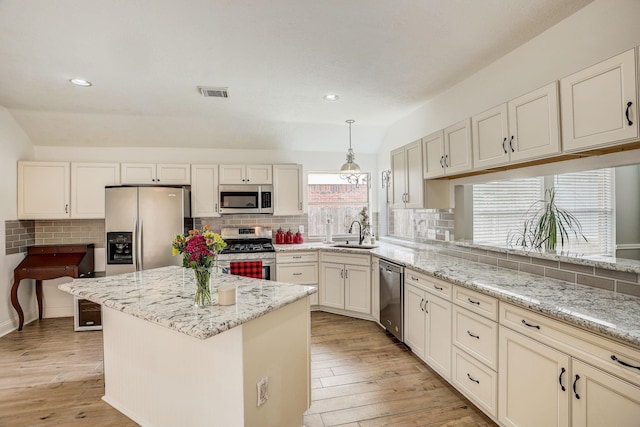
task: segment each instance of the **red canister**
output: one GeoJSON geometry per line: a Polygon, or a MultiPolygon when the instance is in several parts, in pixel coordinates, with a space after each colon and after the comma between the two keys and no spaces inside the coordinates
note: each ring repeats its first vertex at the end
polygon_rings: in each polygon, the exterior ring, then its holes
{"type": "Polygon", "coordinates": [[[297,231],[294,237],[294,242],[295,244],[299,244],[303,243],[303,237],[301,233],[297,231]]]}
{"type": "Polygon", "coordinates": [[[275,238],[275,239],[276,244],[284,244],[285,242],[285,234],[284,232],[280,227],[277,231],[275,238]]]}
{"type": "Polygon", "coordinates": [[[290,229],[288,230],[285,235],[284,242],[286,244],[293,244],[294,242],[294,236],[290,229]]]}

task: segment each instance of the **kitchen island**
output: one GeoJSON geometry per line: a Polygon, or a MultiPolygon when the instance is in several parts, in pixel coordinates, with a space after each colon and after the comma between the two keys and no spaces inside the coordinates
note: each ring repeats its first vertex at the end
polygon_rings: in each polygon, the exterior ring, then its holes
{"type": "Polygon", "coordinates": [[[194,306],[195,281],[191,270],[174,266],[62,284],[61,290],[102,305],[105,385],[105,401],[143,426],[300,426],[310,403],[310,334],[309,295],[317,291],[311,287],[213,273],[212,278],[212,305],[204,308],[194,306]],[[237,285],[237,304],[229,306],[218,306],[215,288],[221,285],[237,285]],[[257,400],[257,384],[264,379],[269,382],[266,387],[267,401],[259,407],[257,400]]]}

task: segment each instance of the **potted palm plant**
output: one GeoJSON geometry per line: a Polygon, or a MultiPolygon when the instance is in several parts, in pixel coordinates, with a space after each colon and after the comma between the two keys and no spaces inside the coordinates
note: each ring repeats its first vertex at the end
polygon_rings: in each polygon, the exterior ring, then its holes
{"type": "Polygon", "coordinates": [[[581,225],[578,219],[568,211],[557,206],[555,202],[556,193],[554,188],[545,189],[545,196],[543,200],[539,200],[532,204],[526,213],[521,229],[509,233],[508,244],[517,246],[528,247],[549,252],[555,252],[559,240],[561,249],[568,242],[571,234],[578,239],[583,239],[587,243],[587,238],[583,235],[581,225]]]}

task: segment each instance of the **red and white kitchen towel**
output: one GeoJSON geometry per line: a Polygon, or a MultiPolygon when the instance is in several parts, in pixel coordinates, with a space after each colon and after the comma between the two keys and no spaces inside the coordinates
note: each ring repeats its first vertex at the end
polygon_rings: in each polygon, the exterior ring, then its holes
{"type": "Polygon", "coordinates": [[[229,270],[230,274],[253,278],[262,278],[262,261],[258,260],[259,261],[246,261],[230,262],[230,268],[229,270]]]}

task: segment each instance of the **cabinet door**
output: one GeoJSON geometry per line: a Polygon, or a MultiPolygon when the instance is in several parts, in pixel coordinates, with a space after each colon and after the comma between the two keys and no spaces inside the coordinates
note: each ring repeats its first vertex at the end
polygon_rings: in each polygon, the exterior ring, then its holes
{"type": "Polygon", "coordinates": [[[640,418],[640,388],[599,370],[574,358],[572,365],[572,374],[571,382],[575,384],[575,392],[572,401],[572,425],[576,427],[601,426],[631,426],[638,425],[640,418]],[[576,398],[576,393],[580,398],[576,398]]]}
{"type": "Polygon", "coordinates": [[[321,263],[321,275],[320,298],[320,304],[324,306],[342,309],[345,307],[344,300],[344,265],[340,264],[326,263],[321,263]]]}
{"type": "Polygon", "coordinates": [[[156,164],[130,163],[121,163],[121,178],[120,180],[122,184],[156,184],[156,164]]]}
{"type": "Polygon", "coordinates": [[[255,165],[246,165],[246,182],[252,184],[273,184],[272,173],[272,165],[257,164],[255,165]]]}
{"type": "Polygon", "coordinates": [[[479,169],[508,163],[509,159],[508,142],[508,125],[507,104],[505,103],[472,117],[473,168],[479,169]]]}
{"type": "Polygon", "coordinates": [[[500,330],[499,361],[499,401],[498,405],[499,421],[506,426],[515,427],[566,427],[569,423],[570,379],[569,356],[502,326],[500,330]]]}
{"type": "Polygon", "coordinates": [[[191,183],[190,166],[189,164],[158,164],[156,167],[156,184],[175,185],[188,185],[191,183]]]}
{"type": "Polygon", "coordinates": [[[302,165],[273,165],[273,176],[274,190],[273,188],[274,215],[303,215],[303,184],[302,165]]]}
{"type": "Polygon", "coordinates": [[[424,310],[425,298],[425,292],[418,288],[406,283],[404,291],[404,341],[417,356],[424,359],[425,355],[426,319],[426,314],[424,310]]]}
{"type": "Polygon", "coordinates": [[[71,163],[71,218],[105,218],[105,186],[120,184],[120,165],[117,163],[71,163]]]}
{"type": "Polygon", "coordinates": [[[371,279],[372,287],[372,316],[376,321],[380,322],[380,305],[379,270],[379,258],[373,256],[372,261],[372,274],[371,279]]]}
{"type": "Polygon", "coordinates": [[[406,208],[423,208],[424,189],[423,168],[422,140],[418,140],[406,146],[405,147],[406,181],[405,185],[406,199],[406,208]]]}
{"type": "Polygon", "coordinates": [[[191,165],[191,208],[193,217],[219,217],[218,204],[219,193],[218,192],[218,165],[191,165]]]}
{"type": "Polygon", "coordinates": [[[232,165],[219,165],[219,184],[241,184],[246,183],[246,176],[245,165],[232,165]]]}
{"type": "Polygon", "coordinates": [[[446,379],[450,379],[451,375],[451,353],[452,319],[451,315],[452,309],[451,303],[440,298],[432,296],[426,295],[427,304],[425,305],[427,313],[426,319],[425,358],[428,364],[442,375],[446,379]]]}
{"type": "Polygon", "coordinates": [[[444,134],[442,130],[423,138],[423,178],[432,178],[441,176],[445,174],[444,163],[444,134]]]}
{"type": "Polygon", "coordinates": [[[18,219],[56,219],[69,218],[70,214],[69,204],[70,196],[70,168],[69,163],[59,162],[18,162],[18,219]]]}
{"type": "Polygon", "coordinates": [[[472,169],[471,142],[471,123],[470,119],[466,119],[444,129],[445,154],[444,161],[446,174],[454,174],[468,171],[472,169]]]}
{"type": "Polygon", "coordinates": [[[345,265],[345,309],[356,312],[370,314],[371,312],[371,273],[370,266],[365,266],[345,265]]]}
{"type": "Polygon", "coordinates": [[[584,149],[613,144],[638,137],[638,116],[636,88],[636,71],[635,48],[560,80],[563,151],[579,151],[584,149]]]}
{"type": "Polygon", "coordinates": [[[406,193],[405,195],[406,181],[406,176],[407,172],[406,169],[405,152],[404,147],[391,151],[391,174],[392,172],[391,181],[392,185],[391,204],[393,208],[401,208],[405,207],[406,193]]]}
{"type": "Polygon", "coordinates": [[[510,101],[508,105],[509,115],[509,127],[510,135],[508,145],[512,162],[536,159],[560,153],[560,134],[559,123],[558,90],[557,81],[546,86],[510,101]]]}

